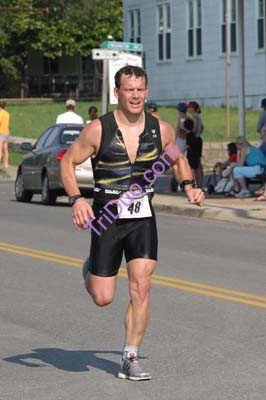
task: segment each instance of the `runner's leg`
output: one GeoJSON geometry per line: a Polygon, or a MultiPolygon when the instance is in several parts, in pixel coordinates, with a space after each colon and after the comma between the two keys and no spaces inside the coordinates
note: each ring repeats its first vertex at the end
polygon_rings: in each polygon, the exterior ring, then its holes
{"type": "Polygon", "coordinates": [[[139,346],[143,340],[150,316],[150,290],[151,276],[156,264],[156,260],[146,259],[132,259],[128,264],[129,289],[130,295],[130,303],[129,303],[125,318],[125,344],[135,346],[139,346]]]}
{"type": "Polygon", "coordinates": [[[89,273],[85,280],[85,286],[88,292],[91,296],[95,304],[102,307],[110,304],[113,300],[115,292],[116,286],[116,282],[117,276],[105,277],[97,276],[89,273]]]}

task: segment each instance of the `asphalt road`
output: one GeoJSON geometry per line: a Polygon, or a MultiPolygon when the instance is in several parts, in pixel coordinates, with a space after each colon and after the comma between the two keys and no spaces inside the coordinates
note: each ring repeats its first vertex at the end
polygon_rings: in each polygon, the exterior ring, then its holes
{"type": "Polygon", "coordinates": [[[120,381],[116,376],[124,336],[123,327],[123,317],[128,301],[128,291],[124,263],[118,280],[117,295],[112,305],[106,308],[97,308],[85,293],[81,273],[82,260],[87,255],[90,238],[88,232],[78,232],[71,226],[69,206],[64,202],[52,207],[42,206],[38,199],[30,204],[17,203],[14,199],[12,182],[0,182],[0,278],[1,282],[0,303],[0,400],[92,400],[119,399],[162,400],[261,400],[265,398],[266,384],[265,373],[266,369],[265,342],[266,329],[265,314],[266,303],[265,290],[266,271],[265,262],[265,229],[188,218],[157,216],[160,244],[160,259],[154,276],[151,299],[152,305],[152,319],[141,349],[142,363],[152,372],[153,380],[145,382],[120,381]]]}

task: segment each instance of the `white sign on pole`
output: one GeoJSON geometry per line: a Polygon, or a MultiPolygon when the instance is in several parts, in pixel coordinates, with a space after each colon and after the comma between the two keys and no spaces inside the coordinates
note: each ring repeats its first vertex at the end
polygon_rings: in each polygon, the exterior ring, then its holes
{"type": "Polygon", "coordinates": [[[124,66],[128,65],[132,65],[142,67],[142,57],[140,56],[128,53],[121,53],[120,51],[119,58],[115,59],[110,59],[109,62],[109,100],[110,104],[117,104],[117,100],[115,96],[114,95],[114,86],[115,88],[114,78],[117,71],[124,66]]]}
{"type": "Polygon", "coordinates": [[[100,60],[113,59],[117,59],[119,55],[119,51],[110,49],[100,49],[97,48],[92,50],[92,59],[95,60],[100,60]]]}

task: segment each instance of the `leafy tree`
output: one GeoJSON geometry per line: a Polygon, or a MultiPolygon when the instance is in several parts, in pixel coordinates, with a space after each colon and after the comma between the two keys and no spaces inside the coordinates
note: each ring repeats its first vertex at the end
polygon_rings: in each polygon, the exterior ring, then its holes
{"type": "Polygon", "coordinates": [[[44,56],[52,59],[65,55],[70,56],[76,54],[87,56],[91,54],[92,48],[101,46],[99,45],[110,36],[115,40],[122,40],[122,0],[9,0],[0,0],[0,7],[14,7],[41,8],[48,7],[49,13],[35,12],[18,12],[0,11],[0,73],[16,78],[21,77],[26,74],[28,56],[30,48],[40,51],[44,56]]]}

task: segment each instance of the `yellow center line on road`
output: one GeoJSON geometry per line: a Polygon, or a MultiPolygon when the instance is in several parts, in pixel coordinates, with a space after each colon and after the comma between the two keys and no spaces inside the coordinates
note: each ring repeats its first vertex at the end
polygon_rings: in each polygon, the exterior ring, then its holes
{"type": "MultiPolygon", "coordinates": [[[[183,291],[219,298],[226,300],[237,302],[259,307],[266,308],[266,297],[244,292],[237,291],[204,284],[156,274],[153,274],[151,282],[156,285],[173,288],[183,291]]],[[[0,251],[4,251],[34,258],[49,261],[56,263],[73,266],[81,269],[83,261],[82,259],[62,255],[55,253],[43,251],[21,246],[19,246],[3,242],[0,242],[0,251]]],[[[122,278],[127,278],[127,268],[121,267],[118,276],[122,278]]]]}

